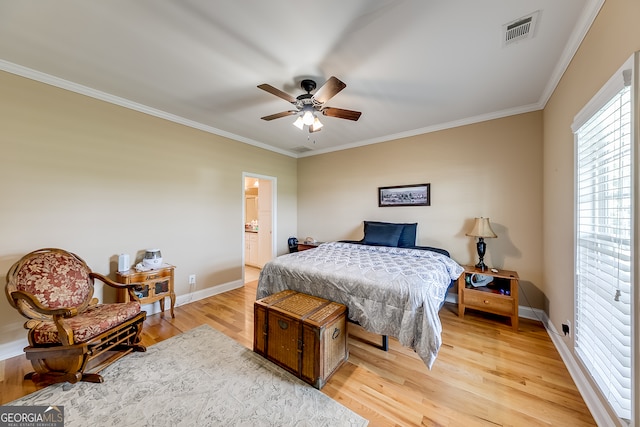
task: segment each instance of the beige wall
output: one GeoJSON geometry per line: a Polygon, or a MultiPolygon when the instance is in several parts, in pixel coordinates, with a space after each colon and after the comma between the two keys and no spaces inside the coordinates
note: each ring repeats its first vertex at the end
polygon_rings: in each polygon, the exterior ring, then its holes
{"type": "MultiPolygon", "coordinates": [[[[635,51],[640,50],[640,26],[637,21],[640,16],[640,3],[636,0],[607,0],[544,111],[544,178],[543,183],[544,205],[543,215],[544,257],[544,282],[549,303],[548,312],[550,320],[557,330],[561,330],[561,325],[566,319],[574,320],[574,262],[573,258],[574,226],[574,139],[570,127],[574,117],[602,86],[635,51]]],[[[573,336],[563,337],[569,349],[573,349],[573,336]]]]}
{"type": "Polygon", "coordinates": [[[608,0],[605,4],[546,107],[544,111],[544,253],[545,279],[549,301],[549,317],[558,330],[565,319],[573,319],[574,301],[573,259],[574,201],[574,141],[571,127],[574,117],[633,52],[640,49],[640,26],[637,21],[640,14],[640,2],[633,0],[608,0]]]}
{"type": "Polygon", "coordinates": [[[418,223],[417,244],[446,248],[457,262],[465,264],[478,262],[475,242],[464,234],[471,229],[473,218],[477,216],[489,217],[498,239],[487,239],[487,265],[519,271],[526,297],[520,303],[538,308],[543,306],[541,215],[542,209],[542,112],[534,112],[389,142],[299,159],[298,172],[298,237],[311,236],[320,241],[362,238],[362,220],[418,223]],[[431,207],[378,207],[377,190],[379,186],[431,183],[431,207]]]}
{"type": "MultiPolygon", "coordinates": [[[[296,159],[227,139],[0,71],[0,150],[2,162],[0,168],[0,284],[3,290],[6,283],[5,273],[14,262],[27,252],[43,247],[60,247],[77,253],[97,272],[114,274],[116,255],[122,253],[141,256],[146,247],[160,247],[166,262],[176,265],[176,289],[178,296],[188,293],[188,275],[195,273],[199,290],[240,280],[242,275],[243,225],[243,172],[276,177],[278,204],[278,253],[287,252],[286,239],[296,231],[296,159]]],[[[0,300],[0,345],[27,337],[21,325],[24,321],[2,296],[0,300]]]]}

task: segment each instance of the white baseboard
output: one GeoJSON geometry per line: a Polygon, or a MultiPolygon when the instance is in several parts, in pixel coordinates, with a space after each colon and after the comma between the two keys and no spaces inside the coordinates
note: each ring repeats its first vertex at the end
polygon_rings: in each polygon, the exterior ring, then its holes
{"type": "MultiPolygon", "coordinates": [[[[244,284],[241,279],[236,281],[230,282],[187,294],[177,296],[176,301],[176,307],[196,301],[235,289],[242,287],[244,284]]],[[[148,316],[155,314],[160,313],[160,307],[158,302],[142,306],[142,309],[146,311],[148,316]]],[[[165,313],[169,308],[168,300],[165,300],[165,313]]]]}
{"type": "MultiPolygon", "coordinates": [[[[184,295],[181,295],[176,298],[176,306],[179,306],[238,288],[244,285],[241,279],[228,283],[208,288],[184,295]]],[[[0,361],[24,354],[24,348],[29,345],[26,336],[27,331],[24,329],[25,338],[2,344],[0,344],[0,361]]],[[[147,311],[148,316],[155,314],[160,313],[160,306],[159,301],[154,303],[143,305],[141,309],[147,311]]],[[[170,302],[166,298],[165,303],[165,313],[170,309],[170,302]]]]}
{"type": "Polygon", "coordinates": [[[27,330],[24,330],[25,338],[11,342],[0,344],[0,361],[24,354],[24,348],[29,345],[28,340],[26,337],[27,330]]]}
{"type": "Polygon", "coordinates": [[[609,413],[599,397],[598,393],[592,386],[579,366],[573,354],[562,339],[552,323],[548,321],[545,312],[545,322],[543,322],[548,333],[577,387],[598,426],[618,426],[627,425],[621,423],[609,413]]]}

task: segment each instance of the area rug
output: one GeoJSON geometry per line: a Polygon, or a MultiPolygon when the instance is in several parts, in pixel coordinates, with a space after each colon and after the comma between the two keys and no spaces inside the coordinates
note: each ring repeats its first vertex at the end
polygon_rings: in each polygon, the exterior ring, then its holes
{"type": "Polygon", "coordinates": [[[250,426],[366,426],[368,421],[289,373],[207,325],[196,328],[149,347],[146,353],[132,353],[103,370],[104,384],[85,383],[52,385],[8,404],[15,405],[64,406],[64,426],[250,426]]]}

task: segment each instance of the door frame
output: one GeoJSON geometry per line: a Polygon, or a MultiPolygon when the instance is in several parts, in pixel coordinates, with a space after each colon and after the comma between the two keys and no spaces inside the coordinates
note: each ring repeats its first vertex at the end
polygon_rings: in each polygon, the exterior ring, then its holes
{"type": "MultiPolygon", "coordinates": [[[[244,272],[245,266],[245,234],[244,221],[246,217],[245,188],[245,184],[246,178],[253,178],[261,180],[267,180],[271,182],[271,214],[271,260],[277,255],[277,195],[277,177],[270,176],[251,172],[242,172],[241,189],[242,210],[241,221],[241,234],[242,238],[241,242],[242,254],[241,260],[242,264],[242,281],[244,285],[245,276],[244,272]]],[[[260,193],[258,189],[258,198],[260,193]]]]}

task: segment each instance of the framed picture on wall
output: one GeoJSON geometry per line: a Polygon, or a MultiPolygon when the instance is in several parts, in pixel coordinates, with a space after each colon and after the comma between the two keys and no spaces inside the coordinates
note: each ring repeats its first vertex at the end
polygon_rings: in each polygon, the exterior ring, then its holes
{"type": "Polygon", "coordinates": [[[378,195],[379,207],[404,206],[430,206],[430,184],[421,184],[394,186],[382,187],[378,187],[378,195]]]}

